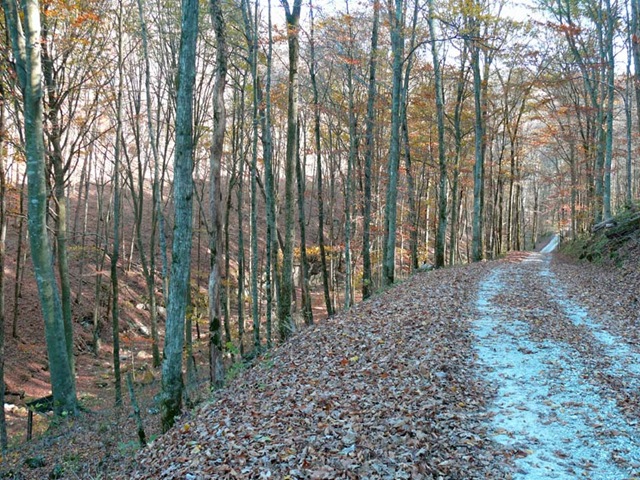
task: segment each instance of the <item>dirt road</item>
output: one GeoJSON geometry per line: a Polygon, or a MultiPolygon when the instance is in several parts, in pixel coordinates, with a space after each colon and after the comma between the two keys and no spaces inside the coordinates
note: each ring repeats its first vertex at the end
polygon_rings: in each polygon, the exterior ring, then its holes
{"type": "Polygon", "coordinates": [[[478,317],[474,324],[478,360],[483,369],[482,375],[495,389],[496,396],[490,408],[491,420],[488,430],[492,439],[513,450],[516,468],[513,478],[534,479],[628,479],[640,476],[640,431],[636,419],[623,409],[624,391],[640,390],[640,355],[637,348],[607,331],[599,320],[569,296],[550,267],[550,253],[530,253],[511,263],[499,263],[479,286],[476,303],[478,317]]]}

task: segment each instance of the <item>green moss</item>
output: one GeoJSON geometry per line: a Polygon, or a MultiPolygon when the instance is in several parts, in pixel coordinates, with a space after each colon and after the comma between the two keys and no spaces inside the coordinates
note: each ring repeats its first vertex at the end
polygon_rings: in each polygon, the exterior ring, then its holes
{"type": "Polygon", "coordinates": [[[640,236],[640,216],[637,208],[627,208],[613,218],[614,225],[600,230],[592,234],[585,234],[571,241],[563,242],[560,248],[561,253],[573,258],[598,264],[603,263],[608,263],[620,266],[625,262],[625,251],[624,246],[631,242],[637,243],[640,236]]]}

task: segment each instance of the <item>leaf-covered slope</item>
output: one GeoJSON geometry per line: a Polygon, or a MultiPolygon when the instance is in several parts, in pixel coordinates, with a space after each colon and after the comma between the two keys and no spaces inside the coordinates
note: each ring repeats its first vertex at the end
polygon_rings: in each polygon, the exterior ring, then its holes
{"type": "Polygon", "coordinates": [[[496,448],[484,439],[479,412],[483,410],[485,391],[474,377],[471,339],[466,318],[470,298],[485,266],[479,265],[418,275],[391,290],[317,326],[305,330],[217,394],[214,402],[203,406],[137,456],[125,475],[130,478],[439,478],[500,478],[503,474],[493,470],[503,463],[492,456],[496,448]]]}

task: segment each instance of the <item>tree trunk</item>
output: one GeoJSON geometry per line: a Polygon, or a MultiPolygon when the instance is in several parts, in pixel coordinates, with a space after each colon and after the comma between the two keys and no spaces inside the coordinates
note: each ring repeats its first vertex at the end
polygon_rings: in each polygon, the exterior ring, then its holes
{"type": "MultiPolygon", "coordinates": [[[[363,300],[368,298],[372,295],[373,280],[372,275],[370,234],[372,218],[371,213],[372,191],[372,166],[375,146],[374,141],[375,105],[376,93],[376,76],[378,47],[378,37],[380,10],[380,0],[374,0],[373,25],[371,39],[371,49],[369,63],[369,73],[367,99],[367,107],[365,141],[364,178],[363,225],[363,281],[362,290],[363,300]]],[[[319,122],[317,135],[319,140],[319,122]]],[[[318,161],[318,169],[321,166],[318,161]]]]}
{"type": "Polygon", "coordinates": [[[47,210],[47,193],[43,123],[42,56],[40,8],[38,0],[27,0],[22,3],[22,11],[19,16],[15,4],[12,0],[3,0],[6,20],[16,64],[17,75],[24,95],[25,141],[27,164],[28,194],[28,222],[32,261],[34,268],[45,326],[45,333],[54,403],[55,414],[75,414],[77,407],[75,380],[72,366],[69,361],[62,306],[55,276],[46,222],[47,210]],[[21,17],[24,19],[24,37],[22,37],[21,17]]]}
{"type": "Polygon", "coordinates": [[[22,283],[24,268],[26,261],[26,250],[24,247],[24,222],[25,218],[24,205],[24,186],[26,178],[26,171],[20,186],[18,233],[18,241],[16,257],[16,264],[14,280],[14,300],[12,316],[12,337],[17,339],[17,325],[20,311],[19,306],[19,300],[22,295],[22,283]]]}
{"type": "Polygon", "coordinates": [[[174,203],[175,213],[171,268],[164,352],[165,358],[162,371],[162,428],[165,432],[174,425],[175,417],[181,412],[183,387],[182,370],[182,354],[184,342],[184,321],[186,310],[190,276],[192,233],[192,204],[193,184],[192,175],[193,153],[193,111],[192,107],[193,89],[196,67],[196,51],[199,10],[197,0],[182,0],[182,18],[175,125],[176,130],[174,170],[174,203]]]}
{"type": "MultiPolygon", "coordinates": [[[[309,41],[311,58],[310,73],[313,91],[314,121],[314,133],[316,157],[317,196],[318,206],[318,239],[320,254],[323,284],[323,289],[325,304],[328,316],[334,315],[330,291],[330,281],[328,272],[324,233],[324,202],[321,143],[321,124],[319,94],[316,75],[317,65],[315,50],[314,25],[314,7],[310,1],[310,8],[311,28],[309,41]]],[[[370,256],[367,251],[367,257],[369,260],[369,278],[371,277],[370,272],[370,256]]],[[[376,8],[374,21],[379,15],[376,8]]],[[[365,227],[368,233],[369,228],[365,220],[365,227]]]]}
{"type": "Polygon", "coordinates": [[[274,308],[273,303],[278,301],[279,292],[278,255],[278,234],[276,216],[273,158],[273,151],[271,127],[271,79],[273,46],[271,12],[271,1],[268,0],[268,44],[266,62],[266,81],[264,97],[264,101],[259,103],[265,106],[262,110],[261,121],[264,163],[266,216],[267,222],[265,274],[266,305],[266,335],[267,349],[272,347],[272,317],[274,308]]]}
{"type": "Polygon", "coordinates": [[[228,52],[227,48],[225,27],[220,0],[210,0],[210,11],[216,35],[216,45],[217,51],[216,62],[217,66],[213,97],[214,107],[214,128],[210,159],[210,200],[211,228],[209,241],[210,255],[210,271],[208,288],[210,324],[209,322],[210,382],[212,388],[220,388],[224,381],[224,367],[222,355],[223,351],[220,305],[220,298],[221,280],[220,269],[222,254],[220,211],[222,202],[221,179],[221,169],[226,121],[226,112],[224,100],[224,93],[226,82],[228,52]]]}
{"type": "MultiPolygon", "coordinates": [[[[152,215],[151,224],[152,228],[149,249],[149,263],[147,264],[142,243],[141,229],[137,228],[138,238],[138,247],[146,283],[150,306],[153,366],[158,367],[161,363],[159,348],[157,309],[157,304],[155,296],[155,253],[158,217],[162,214],[160,210],[159,189],[159,175],[160,161],[156,136],[156,132],[152,117],[151,88],[151,73],[148,49],[148,41],[147,26],[144,14],[144,0],[138,0],[138,9],[143,50],[143,54],[145,61],[145,86],[147,122],[154,164],[154,173],[152,189],[152,215]]],[[[140,210],[142,213],[142,203],[143,195],[140,195],[140,210]]]]}
{"type": "Polygon", "coordinates": [[[638,123],[637,128],[640,129],[640,0],[631,0],[632,13],[631,26],[632,53],[634,68],[634,73],[633,80],[636,99],[636,113],[638,117],[638,123]]]}
{"type": "Polygon", "coordinates": [[[400,138],[402,87],[402,64],[404,52],[403,19],[403,0],[395,0],[395,11],[391,11],[391,4],[389,13],[391,26],[391,40],[393,61],[392,66],[393,81],[392,94],[391,127],[389,157],[387,173],[388,177],[387,194],[386,192],[384,255],[383,266],[383,282],[385,286],[393,285],[395,277],[395,253],[397,208],[400,138]]]}
{"type": "Polygon", "coordinates": [[[124,83],[123,68],[122,34],[123,10],[122,1],[120,1],[118,15],[118,87],[116,113],[116,133],[114,157],[113,183],[114,187],[113,242],[110,267],[112,293],[111,291],[112,307],[113,360],[115,387],[115,405],[118,407],[122,405],[122,386],[120,366],[119,327],[119,295],[117,266],[119,258],[120,226],[120,206],[121,202],[120,185],[120,164],[122,129],[123,83],[124,83]]]}
{"type": "Polygon", "coordinates": [[[445,252],[447,220],[447,172],[445,142],[444,107],[444,99],[441,73],[434,26],[434,19],[435,13],[433,0],[429,0],[429,12],[428,19],[434,72],[438,139],[439,190],[438,193],[438,224],[436,237],[435,256],[435,268],[445,267],[445,252]]]}
{"type": "Polygon", "coordinates": [[[612,9],[611,0],[604,0],[604,15],[606,19],[604,27],[605,29],[605,51],[602,59],[606,69],[606,121],[605,154],[603,188],[603,207],[604,219],[608,221],[612,216],[611,183],[611,174],[613,155],[613,141],[614,133],[613,129],[614,117],[615,67],[614,40],[615,26],[617,19],[616,11],[612,9]]]}
{"type": "MultiPolygon", "coordinates": [[[[257,165],[259,132],[259,110],[260,102],[258,68],[258,27],[257,22],[258,4],[256,0],[254,14],[253,23],[247,26],[247,36],[249,45],[249,59],[253,82],[253,109],[252,113],[253,121],[252,131],[253,135],[252,142],[252,151],[250,177],[251,206],[250,215],[250,230],[251,234],[250,243],[251,275],[251,307],[253,331],[253,344],[256,355],[260,349],[260,319],[258,313],[259,302],[258,281],[259,256],[258,247],[258,236],[257,187],[258,169],[257,165]],[[248,36],[251,31],[252,35],[248,36]]],[[[248,11],[249,7],[248,0],[243,3],[248,11]]]]}
{"type": "Polygon", "coordinates": [[[459,214],[459,207],[461,196],[459,191],[460,163],[462,155],[462,117],[464,97],[467,82],[465,81],[467,69],[466,64],[468,48],[465,41],[460,59],[460,69],[456,84],[456,92],[453,123],[455,148],[452,187],[451,218],[450,233],[449,258],[449,265],[455,264],[455,256],[458,250],[457,242],[458,238],[459,214]]]}
{"type": "MultiPolygon", "coordinates": [[[[303,317],[306,325],[313,325],[313,320],[312,307],[309,280],[309,264],[307,256],[305,219],[305,186],[306,178],[303,172],[302,165],[302,161],[298,150],[296,157],[296,170],[298,203],[298,217],[300,233],[300,247],[301,283],[302,311],[303,317]]],[[[298,129],[298,142],[300,142],[300,129],[298,129]]],[[[302,151],[306,151],[306,145],[303,145],[302,151]]]]}
{"type": "MultiPolygon", "coordinates": [[[[244,321],[244,301],[245,279],[245,259],[243,210],[244,206],[243,197],[244,171],[245,163],[244,152],[240,152],[239,167],[239,174],[236,193],[237,209],[238,246],[237,259],[238,270],[237,287],[237,314],[238,334],[239,352],[241,356],[245,354],[244,345],[244,332],[245,328],[244,321]]],[[[238,141],[243,142],[242,137],[238,141]]]]}
{"type": "Polygon", "coordinates": [[[287,125],[287,139],[285,173],[285,243],[283,255],[283,265],[280,284],[279,325],[280,340],[285,340],[293,334],[294,326],[291,311],[293,288],[293,253],[294,213],[294,194],[293,185],[295,174],[295,164],[298,147],[297,142],[298,114],[298,73],[299,51],[299,27],[300,13],[302,0],[294,0],[293,9],[290,8],[288,0],[280,0],[285,9],[287,24],[287,34],[289,50],[288,104],[287,125]]]}
{"type": "MultiPolygon", "coordinates": [[[[410,271],[417,270],[419,266],[418,255],[418,225],[416,193],[412,164],[408,122],[409,88],[414,56],[419,8],[419,3],[415,1],[412,23],[412,29],[409,47],[409,54],[406,60],[406,67],[403,80],[403,85],[401,93],[401,123],[402,137],[401,141],[403,145],[407,184],[409,219],[410,226],[409,231],[410,271]]],[[[401,219],[401,229],[403,222],[401,219]]]]}
{"type": "MultiPolygon", "coordinates": [[[[345,278],[345,309],[350,308],[354,302],[351,295],[352,289],[351,285],[352,281],[352,259],[351,259],[352,217],[353,171],[357,154],[357,131],[355,105],[355,88],[353,82],[353,32],[352,26],[353,18],[347,19],[349,31],[349,42],[347,58],[347,77],[348,99],[349,139],[349,146],[347,164],[347,172],[345,182],[345,278]]],[[[347,15],[349,14],[348,9],[348,0],[347,1],[347,15]]]]}
{"type": "Polygon", "coordinates": [[[474,37],[471,41],[471,63],[473,75],[475,114],[475,160],[473,174],[474,185],[473,194],[472,246],[472,261],[476,262],[482,260],[484,256],[483,241],[483,219],[484,211],[483,207],[484,185],[484,117],[482,109],[482,82],[480,70],[480,48],[479,28],[477,25],[478,20],[474,18],[475,27],[473,33],[474,37]]]}
{"type": "Polygon", "coordinates": [[[67,199],[65,189],[65,177],[67,173],[67,169],[64,163],[61,142],[62,131],[59,118],[62,105],[61,99],[57,96],[57,86],[53,71],[54,69],[53,61],[49,53],[49,45],[50,41],[47,21],[43,19],[42,38],[42,54],[43,76],[47,94],[47,107],[46,117],[50,125],[47,135],[49,146],[45,151],[53,167],[53,188],[55,208],[55,251],[57,258],[58,275],[60,282],[60,294],[63,316],[67,353],[72,371],[75,376],[75,364],[73,338],[73,327],[71,315],[71,296],[68,251],[67,199]]]}
{"type": "Polygon", "coordinates": [[[4,407],[5,403],[5,378],[4,374],[5,360],[5,277],[4,268],[5,264],[6,230],[6,183],[4,149],[6,132],[5,127],[5,92],[4,87],[0,81],[0,406],[2,406],[0,413],[0,453],[4,459],[7,450],[8,444],[5,411],[4,407]]]}

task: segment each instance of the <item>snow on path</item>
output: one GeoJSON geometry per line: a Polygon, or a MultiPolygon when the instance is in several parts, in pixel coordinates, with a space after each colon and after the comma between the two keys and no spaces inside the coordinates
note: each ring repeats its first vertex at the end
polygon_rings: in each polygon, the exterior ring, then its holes
{"type": "Polygon", "coordinates": [[[580,353],[569,344],[554,340],[534,341],[530,336],[530,324],[518,319],[512,308],[500,304],[500,294],[529,296],[521,281],[523,275],[537,275],[541,285],[547,285],[545,300],[555,303],[573,323],[587,327],[610,360],[610,374],[635,377],[640,371],[640,357],[619,339],[608,333],[577,304],[569,300],[549,268],[549,255],[532,254],[523,263],[514,265],[499,265],[480,286],[476,303],[479,318],[474,324],[477,343],[478,360],[485,368],[485,380],[497,389],[494,404],[490,406],[491,424],[489,430],[494,440],[513,450],[516,461],[515,479],[565,479],[588,478],[601,480],[628,479],[640,473],[640,430],[625,418],[615,403],[615,395],[607,392],[605,387],[588,381],[592,373],[590,364],[580,358],[580,353]]]}
{"type": "Polygon", "coordinates": [[[549,242],[541,251],[541,253],[550,253],[554,251],[558,246],[560,241],[559,235],[555,234],[549,242]]]}

